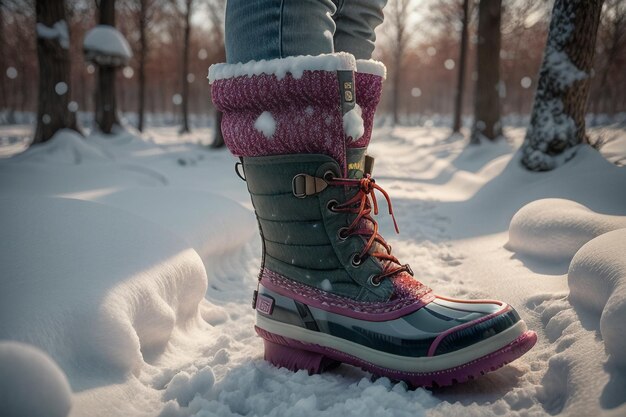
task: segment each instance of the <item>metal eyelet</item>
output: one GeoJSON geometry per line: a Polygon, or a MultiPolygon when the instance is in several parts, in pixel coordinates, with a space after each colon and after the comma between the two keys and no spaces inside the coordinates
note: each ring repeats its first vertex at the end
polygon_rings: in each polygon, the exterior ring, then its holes
{"type": "Polygon", "coordinates": [[[355,253],[352,258],[351,262],[353,267],[359,267],[363,262],[363,258],[358,254],[360,253],[355,253]]]}
{"type": "Polygon", "coordinates": [[[374,287],[377,287],[381,285],[382,281],[381,281],[377,279],[379,277],[376,275],[371,275],[368,280],[369,284],[374,287]]]}
{"type": "Polygon", "coordinates": [[[343,227],[338,230],[337,235],[338,239],[342,241],[346,240],[348,237],[348,235],[344,233],[349,229],[347,227],[343,227]]]}
{"type": "Polygon", "coordinates": [[[337,200],[331,199],[333,200],[329,200],[327,204],[327,209],[332,212],[335,212],[335,207],[339,204],[337,200]]]}
{"type": "Polygon", "coordinates": [[[335,173],[331,170],[327,170],[324,174],[323,176],[324,180],[329,181],[335,178],[336,177],[335,173]]]}

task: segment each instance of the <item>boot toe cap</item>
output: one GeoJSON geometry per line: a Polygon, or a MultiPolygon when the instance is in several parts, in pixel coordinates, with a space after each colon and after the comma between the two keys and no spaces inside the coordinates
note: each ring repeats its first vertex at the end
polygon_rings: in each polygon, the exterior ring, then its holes
{"type": "Polygon", "coordinates": [[[471,346],[488,339],[509,329],[521,321],[520,317],[514,308],[504,303],[496,301],[473,301],[469,302],[457,300],[443,299],[444,302],[452,308],[465,311],[474,316],[471,320],[450,328],[443,332],[434,340],[429,349],[429,356],[435,356],[454,352],[471,346]]]}

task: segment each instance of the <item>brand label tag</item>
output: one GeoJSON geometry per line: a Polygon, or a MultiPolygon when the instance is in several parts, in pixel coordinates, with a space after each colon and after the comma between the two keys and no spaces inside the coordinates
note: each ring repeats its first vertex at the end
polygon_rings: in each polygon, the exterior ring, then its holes
{"type": "Polygon", "coordinates": [[[260,312],[269,315],[271,315],[273,310],[274,305],[274,301],[272,298],[262,294],[258,294],[256,304],[256,309],[260,312]]]}

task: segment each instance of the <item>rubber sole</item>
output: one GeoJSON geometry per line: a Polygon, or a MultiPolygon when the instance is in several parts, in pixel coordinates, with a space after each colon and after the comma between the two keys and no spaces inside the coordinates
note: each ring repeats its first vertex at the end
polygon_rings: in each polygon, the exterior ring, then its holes
{"type": "Polygon", "coordinates": [[[359,367],[376,375],[390,378],[391,380],[404,381],[412,387],[429,387],[446,386],[471,380],[503,366],[520,357],[532,348],[538,339],[534,331],[527,331],[508,344],[491,353],[461,365],[447,369],[430,372],[408,372],[382,367],[341,351],[311,343],[307,343],[272,333],[255,325],[256,333],[264,339],[265,347],[265,360],[278,367],[283,367],[293,371],[306,370],[311,374],[321,373],[342,363],[359,367]]]}

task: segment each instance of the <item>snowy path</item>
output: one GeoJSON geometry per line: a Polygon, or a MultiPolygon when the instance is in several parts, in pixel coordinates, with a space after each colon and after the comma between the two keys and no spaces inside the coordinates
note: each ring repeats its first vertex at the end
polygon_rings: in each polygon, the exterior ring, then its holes
{"type": "MultiPolygon", "coordinates": [[[[604,214],[626,216],[626,195],[615,191],[626,189],[626,169],[609,165],[594,151],[588,150],[557,172],[541,175],[525,173],[509,162],[524,132],[517,129],[508,132],[512,142],[467,149],[460,138],[448,138],[445,128],[378,129],[369,152],[377,158],[374,173],[378,183],[390,193],[402,234],[394,236],[390,220],[384,213],[379,216],[382,230],[400,259],[411,264],[418,278],[445,296],[501,298],[518,308],[521,315],[539,335],[538,345],[520,360],[473,382],[437,390],[409,390],[384,378],[374,380],[370,374],[345,365],[326,374],[311,376],[275,368],[262,361],[262,342],[253,331],[254,312],[250,304],[259,262],[260,246],[252,213],[233,202],[249,207],[245,185],[232,172],[233,159],[225,152],[208,152],[194,144],[179,144],[173,130],[155,129],[147,133],[158,145],[121,136],[108,141],[98,139],[80,154],[96,160],[82,167],[49,164],[50,160],[73,159],[75,147],[62,148],[49,155],[30,155],[30,169],[39,177],[33,182],[18,168],[0,164],[4,187],[32,188],[29,193],[84,200],[108,207],[120,208],[168,230],[155,232],[155,248],[161,235],[174,232],[197,254],[180,263],[181,280],[189,281],[186,272],[200,261],[208,278],[206,295],[199,305],[199,317],[173,326],[167,344],[155,355],[145,355],[137,370],[125,373],[85,372],[64,367],[74,392],[72,416],[316,416],[401,416],[508,415],[532,416],[625,415],[626,406],[625,374],[610,364],[600,332],[599,315],[573,307],[568,300],[568,259],[536,259],[507,244],[509,223],[514,214],[528,202],[549,196],[571,199],[604,214]],[[85,178],[59,182],[55,175],[71,176],[83,171],[85,178]],[[105,181],[92,173],[108,173],[105,181]],[[107,167],[114,162],[116,175],[107,167]]],[[[173,252],[184,249],[185,244],[175,240],[173,252]]]]}

